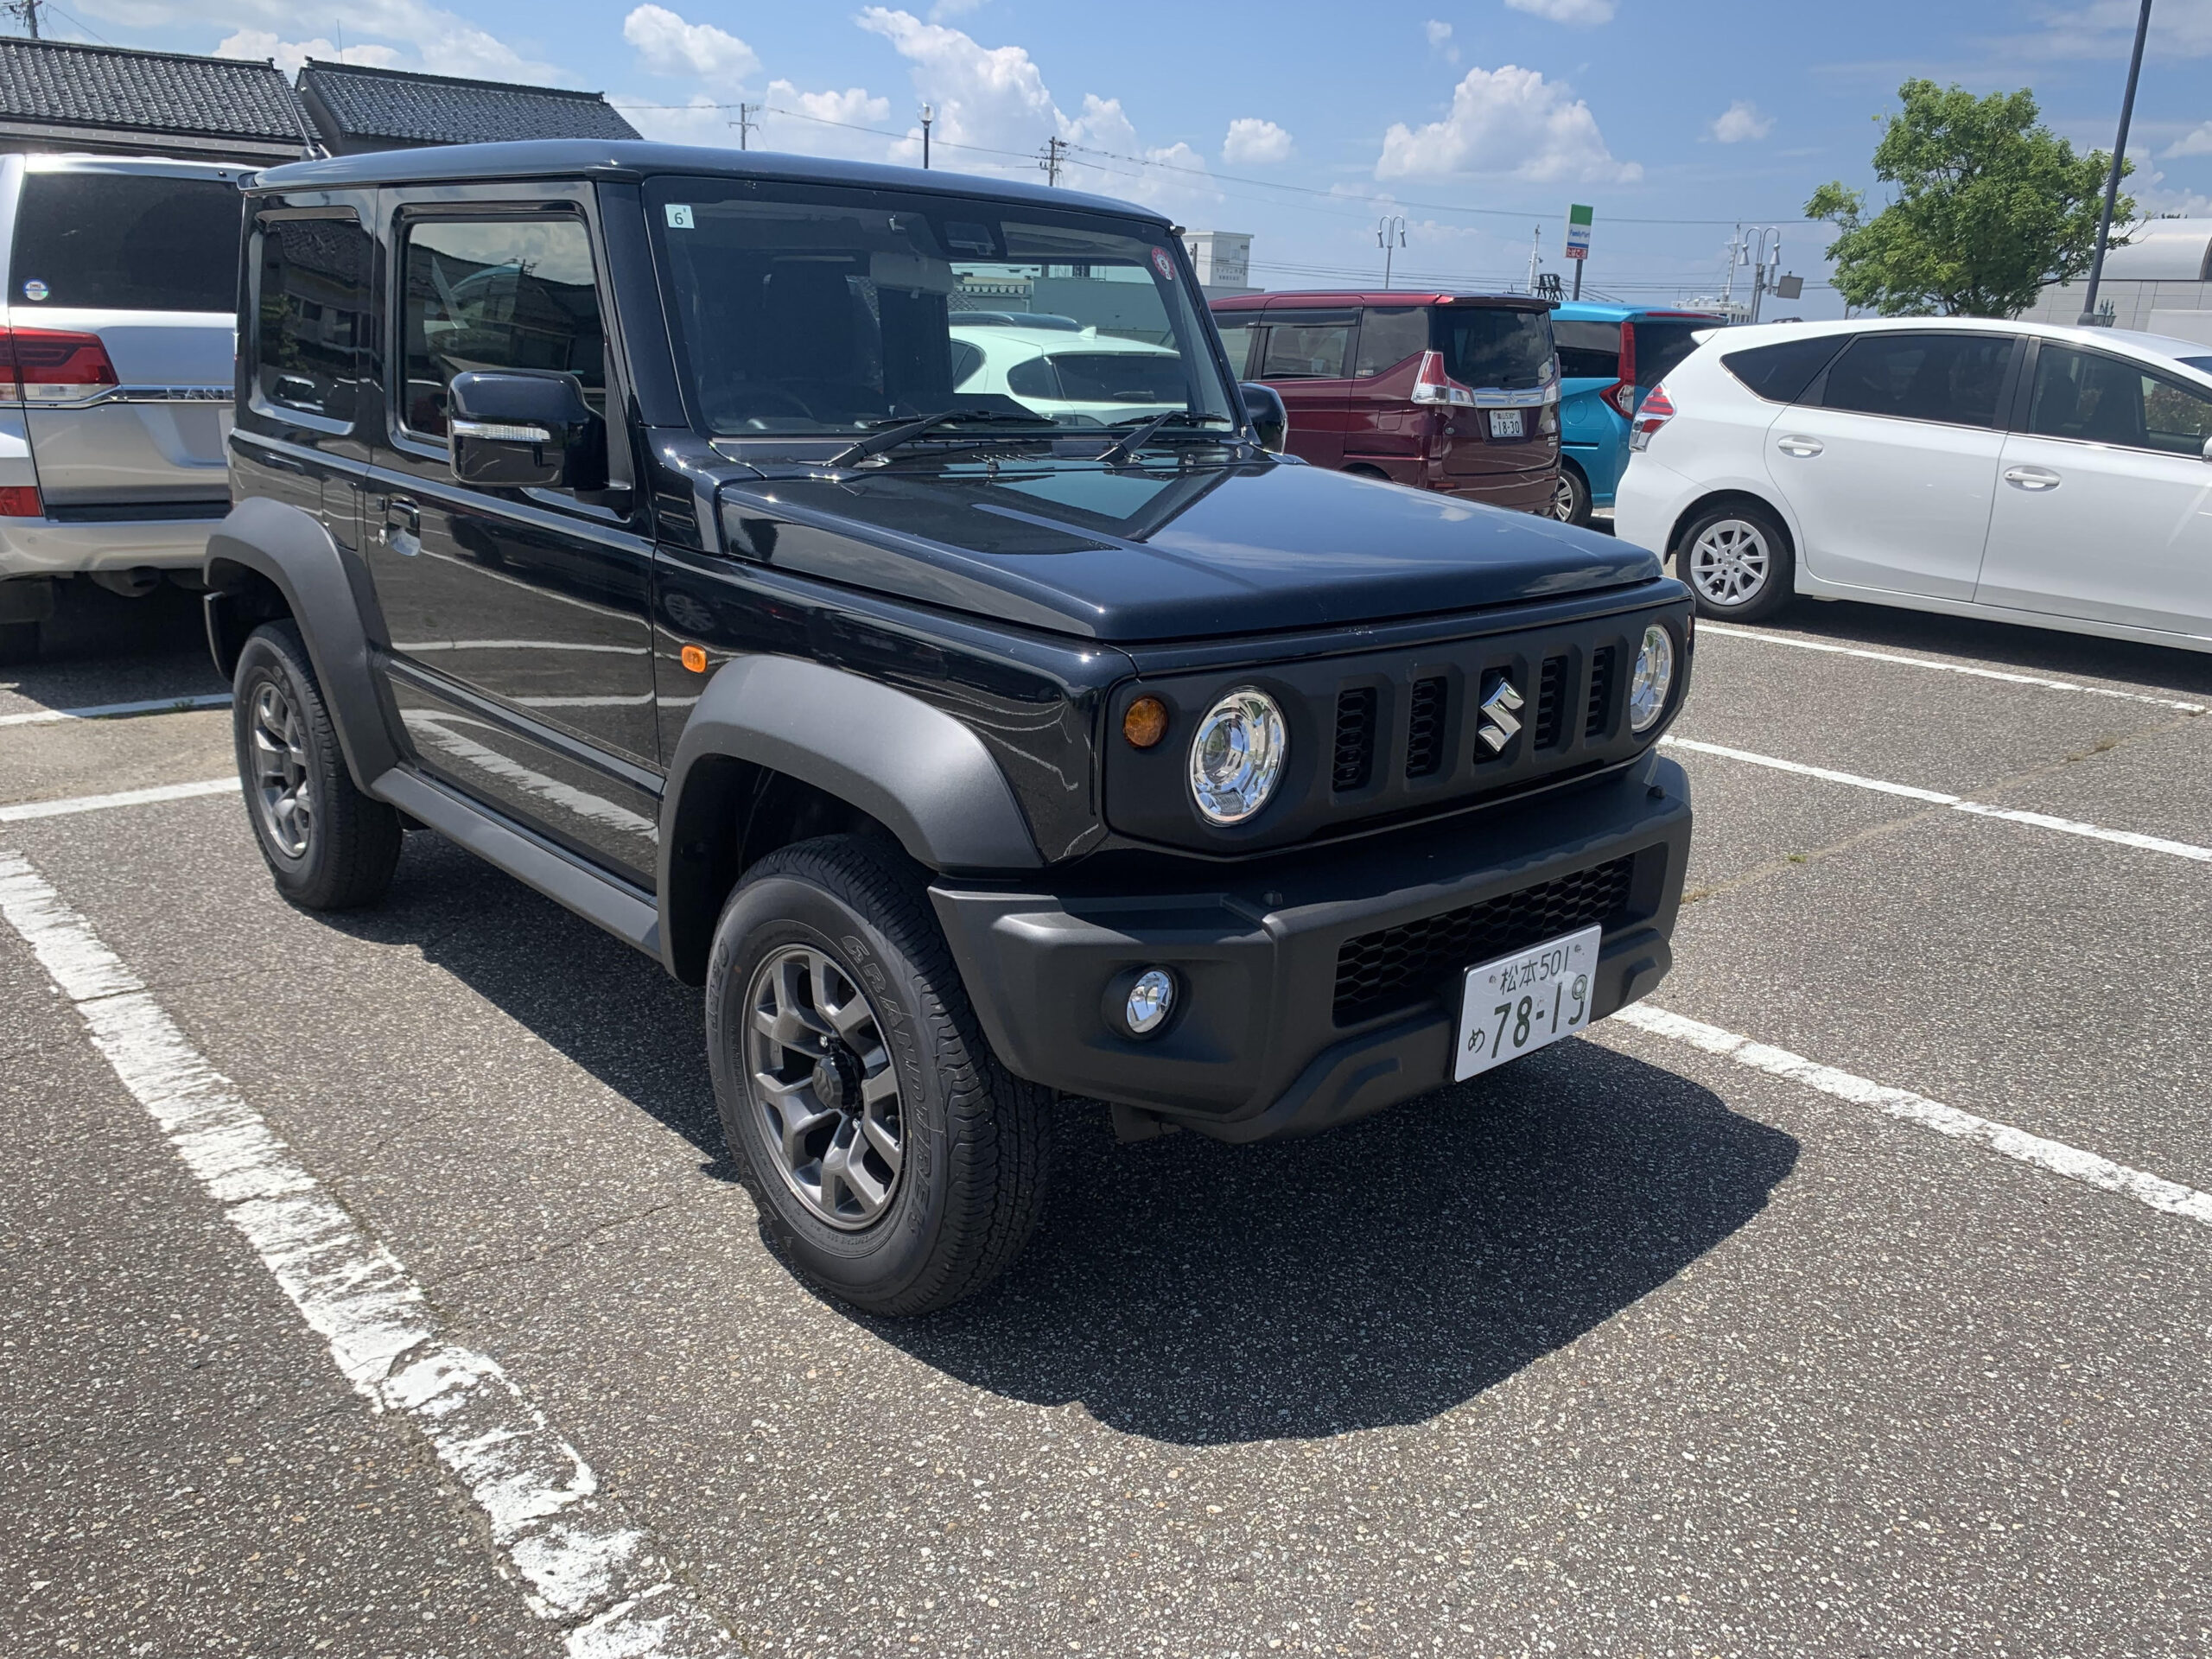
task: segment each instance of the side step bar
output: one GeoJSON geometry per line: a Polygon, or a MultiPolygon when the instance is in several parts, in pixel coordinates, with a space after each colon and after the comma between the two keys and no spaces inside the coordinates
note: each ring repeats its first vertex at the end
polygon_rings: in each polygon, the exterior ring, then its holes
{"type": "Polygon", "coordinates": [[[653,903],[635,890],[556,848],[509,824],[404,766],[388,770],[375,779],[367,791],[657,960],[662,956],[658,917],[653,903]]]}

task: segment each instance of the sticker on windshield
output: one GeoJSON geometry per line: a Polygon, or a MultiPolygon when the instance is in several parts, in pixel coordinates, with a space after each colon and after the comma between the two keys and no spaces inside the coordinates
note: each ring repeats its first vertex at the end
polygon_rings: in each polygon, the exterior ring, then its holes
{"type": "Polygon", "coordinates": [[[671,228],[690,230],[695,228],[693,208],[691,205],[670,203],[665,206],[666,224],[671,228]]]}
{"type": "Polygon", "coordinates": [[[51,290],[47,283],[41,280],[34,278],[27,281],[22,284],[22,292],[25,298],[34,302],[43,302],[48,298],[51,290]]]}
{"type": "Polygon", "coordinates": [[[1155,267],[1164,279],[1172,282],[1175,280],[1175,268],[1170,255],[1162,248],[1155,247],[1151,250],[1151,258],[1155,267]]]}

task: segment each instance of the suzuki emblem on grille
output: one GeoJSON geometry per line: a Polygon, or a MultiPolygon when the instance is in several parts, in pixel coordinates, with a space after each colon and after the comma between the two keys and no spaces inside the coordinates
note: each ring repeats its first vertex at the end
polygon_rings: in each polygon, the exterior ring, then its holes
{"type": "Polygon", "coordinates": [[[1525,702],[1506,671],[1497,671],[1481,700],[1478,737],[1492,755],[1502,753],[1521,729],[1519,713],[1525,702]]]}

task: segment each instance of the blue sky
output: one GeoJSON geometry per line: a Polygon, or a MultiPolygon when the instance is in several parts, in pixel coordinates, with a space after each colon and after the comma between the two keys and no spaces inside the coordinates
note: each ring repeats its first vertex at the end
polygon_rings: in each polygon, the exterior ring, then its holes
{"type": "MultiPolygon", "coordinates": [[[[613,0],[67,0],[51,32],[130,45],[299,61],[314,54],[409,68],[603,89],[649,137],[734,143],[737,102],[765,105],[757,145],[872,159],[914,160],[918,105],[934,104],[937,165],[1035,176],[1033,157],[1050,136],[1071,141],[1069,183],[1163,206],[1189,226],[1253,232],[1255,283],[1274,289],[1380,275],[1376,218],[1402,213],[1408,234],[1396,269],[1417,280],[1489,286],[1524,281],[1536,226],[1545,268],[1556,270],[1567,202],[1597,209],[1587,289],[1661,302],[1717,289],[1732,220],[1780,226],[1786,266],[1819,282],[1824,227],[1792,222],[1813,188],[1831,176],[1866,186],[1877,116],[1910,74],[1989,90],[2032,86],[2051,125],[2083,147],[2111,143],[2135,0],[2043,4],[1980,0],[1702,5],[1653,0],[1470,0],[1208,6],[1149,0],[911,0],[907,6],[613,0]]],[[[2151,210],[2212,214],[2212,0],[2158,0],[2133,138],[2136,194],[2151,210]]],[[[1815,286],[1795,312],[1834,315],[1834,297],[1815,286]]]]}

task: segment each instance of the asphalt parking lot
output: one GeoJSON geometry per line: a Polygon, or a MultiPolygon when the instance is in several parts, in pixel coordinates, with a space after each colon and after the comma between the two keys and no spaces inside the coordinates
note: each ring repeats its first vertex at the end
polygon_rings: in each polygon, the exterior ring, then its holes
{"type": "Polygon", "coordinates": [[[219,696],[189,621],[127,655],[0,672],[0,1065],[12,1163],[0,1200],[0,1649],[94,1655],[983,1654],[2159,1655],[2212,1646],[2212,1052],[2202,1038],[2212,927],[2212,658],[1850,607],[1801,606],[1772,628],[1700,630],[1692,703],[1675,734],[1700,813],[1676,969],[1641,1015],[1325,1138],[1248,1149],[1184,1135],[1120,1147],[1097,1106],[1069,1103],[1051,1217],[1008,1280],[952,1314],[908,1325],[860,1319],[810,1295],[769,1252],[720,1147],[694,994],[626,948],[429,835],[411,836],[386,906],[333,920],[280,903],[249,840],[220,709],[54,719],[53,711],[219,696]],[[355,1391],[312,1310],[318,1283],[372,1270],[446,1351],[486,1363],[497,1421],[454,1419],[485,1459],[517,1435],[556,1462],[604,1572],[560,1606],[503,1573],[519,1522],[430,1416],[355,1391]],[[332,1217],[321,1243],[278,1244],[230,1187],[254,1124],[262,1160],[332,1217]],[[214,1152],[162,1104],[195,1089],[232,1115],[214,1152]]]}

